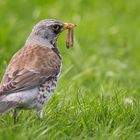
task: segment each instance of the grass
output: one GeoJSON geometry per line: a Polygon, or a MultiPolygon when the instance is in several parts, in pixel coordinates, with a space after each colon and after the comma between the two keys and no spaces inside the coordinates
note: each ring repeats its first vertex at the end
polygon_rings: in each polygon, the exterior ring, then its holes
{"type": "Polygon", "coordinates": [[[61,0],[55,1],[35,0],[26,1],[28,0],[7,0],[3,1],[1,0],[0,3],[0,72],[0,78],[1,78],[9,61],[12,56],[24,43],[34,24],[41,19],[48,18],[55,18],[63,21],[76,23],[78,25],[75,30],[75,48],[67,50],[65,46],[65,33],[62,33],[58,41],[60,51],[63,57],[63,66],[60,80],[56,92],[44,110],[44,116],[42,120],[38,120],[35,111],[21,111],[18,122],[15,126],[13,122],[11,113],[1,116],[0,117],[0,140],[27,140],[31,139],[38,140],[51,140],[55,139],[64,140],[78,140],[82,139],[91,140],[139,140],[140,138],[140,64],[140,54],[139,56],[140,48],[140,30],[139,26],[140,22],[140,7],[139,9],[140,1],[138,0],[129,1],[125,0],[111,0],[107,1],[103,0],[98,1],[92,0],[82,1],[84,0],[65,1],[61,0]]]}

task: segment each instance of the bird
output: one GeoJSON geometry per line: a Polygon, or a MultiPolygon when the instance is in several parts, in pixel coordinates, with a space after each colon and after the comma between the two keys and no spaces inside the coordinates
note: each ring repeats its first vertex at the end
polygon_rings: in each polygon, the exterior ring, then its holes
{"type": "MultiPolygon", "coordinates": [[[[62,65],[62,57],[59,52],[57,44],[57,40],[60,34],[65,30],[72,31],[76,24],[69,23],[65,23],[55,19],[43,19],[36,24],[33,28],[26,41],[24,45],[12,58],[9,63],[3,76],[2,80],[0,84],[0,113],[2,114],[13,110],[13,119],[16,120],[18,113],[18,111],[23,109],[28,110],[32,109],[37,111],[38,118],[43,118],[43,108],[51,98],[57,86],[62,65]]],[[[73,30],[70,35],[68,32],[67,46],[74,43],[69,41],[73,41],[72,36],[73,30]],[[71,35],[71,40],[70,38],[71,35]]]]}

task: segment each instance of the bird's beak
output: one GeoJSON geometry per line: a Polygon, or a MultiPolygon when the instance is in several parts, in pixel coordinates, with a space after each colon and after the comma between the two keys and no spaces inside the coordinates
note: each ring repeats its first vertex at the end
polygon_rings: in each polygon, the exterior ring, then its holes
{"type": "Polygon", "coordinates": [[[77,25],[70,23],[64,23],[64,24],[63,28],[66,29],[72,29],[77,25]]]}

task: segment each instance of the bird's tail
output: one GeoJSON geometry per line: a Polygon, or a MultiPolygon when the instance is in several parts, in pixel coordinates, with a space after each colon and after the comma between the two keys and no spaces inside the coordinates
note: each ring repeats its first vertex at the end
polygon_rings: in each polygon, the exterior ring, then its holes
{"type": "Polygon", "coordinates": [[[17,103],[18,102],[12,101],[4,101],[5,96],[0,96],[0,113],[5,113],[11,110],[11,109],[16,107],[17,103]]]}

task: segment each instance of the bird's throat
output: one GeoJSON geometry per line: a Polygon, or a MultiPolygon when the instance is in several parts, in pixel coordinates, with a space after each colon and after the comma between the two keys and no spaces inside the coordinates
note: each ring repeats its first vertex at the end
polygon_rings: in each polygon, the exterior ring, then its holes
{"type": "Polygon", "coordinates": [[[25,44],[26,45],[30,46],[31,45],[38,45],[46,47],[53,48],[55,47],[54,44],[51,43],[48,39],[37,36],[34,36],[30,35],[27,40],[25,44]]]}

